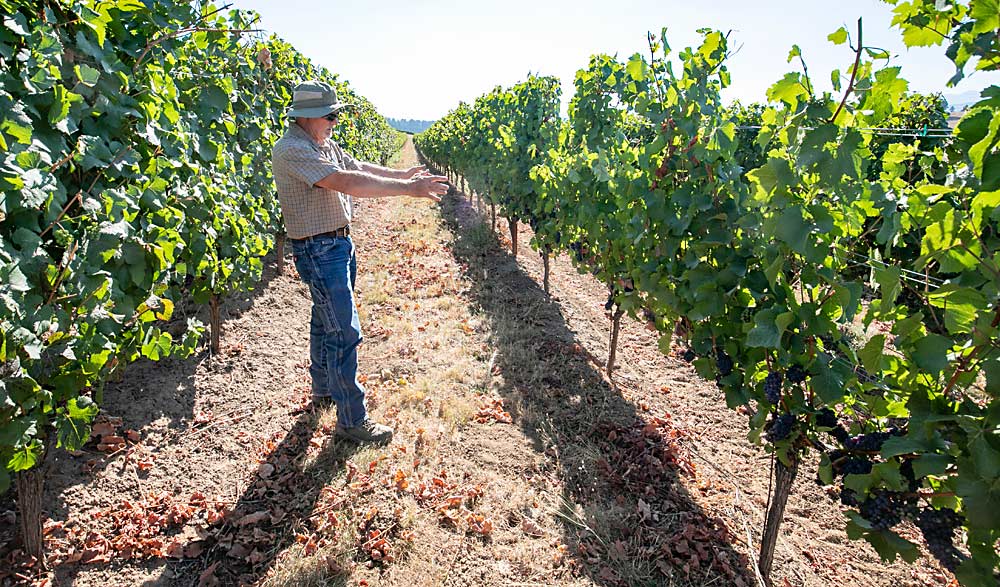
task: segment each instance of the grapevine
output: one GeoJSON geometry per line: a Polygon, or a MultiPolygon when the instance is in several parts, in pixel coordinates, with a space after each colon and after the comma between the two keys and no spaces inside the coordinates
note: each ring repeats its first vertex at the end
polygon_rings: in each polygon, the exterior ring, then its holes
{"type": "MultiPolygon", "coordinates": [[[[1000,534],[1000,415],[995,403],[1000,390],[1000,271],[996,261],[1000,230],[1000,87],[989,87],[945,141],[891,143],[869,131],[897,123],[911,97],[899,68],[887,66],[882,52],[864,45],[860,20],[856,32],[842,28],[828,36],[835,45],[847,45],[845,71],[831,74],[835,93],[816,94],[798,48],[789,54],[803,64],[803,72],[790,72],[769,89],[753,144],[767,150],[743,151],[733,109],[723,107],[719,93],[729,82],[727,36],[704,30],[701,46],[680,51],[681,72],[674,74],[665,40],[651,36],[652,58],[637,54],[626,60],[598,54],[578,74],[567,120],[532,135],[531,150],[545,155],[525,176],[503,167],[504,150],[528,148],[502,127],[510,112],[495,117],[490,104],[501,91],[451,114],[417,138],[419,148],[430,161],[480,182],[502,213],[532,222],[535,246],[568,253],[573,263],[608,286],[617,307],[635,317],[656,316],[664,353],[670,350],[677,320],[686,358],[705,379],[716,380],[731,408],[749,406],[751,435],[775,454],[787,488],[804,454],[815,447],[826,452],[818,476],[827,486],[839,478],[849,538],[865,539],[887,560],[918,557],[918,548],[897,531],[900,524],[918,523],[930,548],[964,585],[994,585],[1000,562],[996,547],[1000,534]],[[846,334],[853,326],[871,332],[855,347],[846,334]],[[635,285],[630,292],[616,285],[626,280],[635,285]]],[[[999,19],[988,3],[896,3],[894,22],[910,45],[948,43],[959,76],[971,65],[989,71],[1000,69],[997,50],[999,19]]],[[[771,558],[763,547],[760,568],[768,574],[771,558]]],[[[774,510],[779,517],[785,503],[779,495],[774,510]]]]}
{"type": "MultiPolygon", "coordinates": [[[[342,97],[360,106],[352,124],[340,129],[337,139],[361,159],[381,160],[397,145],[396,134],[365,100],[329,72],[317,68],[285,42],[258,34],[253,13],[217,10],[210,2],[68,1],[0,0],[4,25],[0,30],[0,352],[0,492],[6,491],[16,473],[21,506],[40,479],[37,468],[51,445],[77,449],[88,440],[106,379],[140,357],[154,360],[193,353],[204,327],[198,319],[177,320],[174,307],[192,301],[217,307],[220,296],[254,287],[281,223],[270,175],[270,147],[281,134],[292,86],[305,77],[320,77],[333,83],[342,97]]],[[[40,519],[21,537],[31,555],[41,556],[40,519]]]]}

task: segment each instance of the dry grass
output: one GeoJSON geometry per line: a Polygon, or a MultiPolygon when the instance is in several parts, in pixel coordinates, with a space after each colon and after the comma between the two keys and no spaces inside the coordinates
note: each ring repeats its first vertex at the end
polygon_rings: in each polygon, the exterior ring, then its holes
{"type": "Polygon", "coordinates": [[[696,585],[710,576],[691,577],[686,582],[661,572],[654,549],[665,536],[635,529],[637,494],[611,486],[601,473],[613,457],[601,426],[632,424],[636,412],[615,393],[587,356],[572,351],[574,339],[558,309],[502,250],[488,223],[472,221],[459,227],[455,200],[438,212],[432,207],[399,202],[370,212],[386,222],[358,239],[362,264],[359,287],[364,329],[372,333],[360,352],[374,418],[394,424],[397,436],[390,447],[364,450],[351,455],[346,467],[334,459],[313,467],[330,476],[327,486],[348,492],[350,504],[338,512],[339,526],[326,545],[307,556],[297,545],[279,559],[268,585],[342,585],[366,581],[372,585],[696,585]],[[412,488],[436,477],[461,504],[454,510],[442,510],[443,498],[420,503],[412,488]],[[374,527],[392,541],[392,563],[376,560],[365,550],[366,536],[374,527]],[[361,479],[370,481],[363,491],[353,491],[361,479]],[[502,409],[515,424],[503,423],[502,409]]]}
{"type": "MultiPolygon", "coordinates": [[[[438,585],[448,577],[448,558],[439,551],[450,541],[458,544],[470,530],[465,517],[480,510],[480,504],[493,502],[480,498],[465,501],[458,523],[442,523],[440,513],[418,504],[413,495],[393,483],[399,477],[413,484],[445,472],[449,482],[466,481],[463,485],[488,484],[484,474],[474,484],[455,456],[455,440],[478,412],[482,389],[475,386],[486,371],[488,356],[482,350],[481,326],[457,294],[463,287],[457,266],[437,272],[437,277],[419,285],[413,281],[426,261],[429,246],[451,239],[432,208],[399,205],[389,215],[393,222],[378,240],[381,245],[364,248],[364,236],[358,239],[362,263],[358,284],[361,321],[367,331],[375,332],[361,348],[361,373],[365,373],[372,416],[396,426],[396,439],[390,447],[363,450],[352,455],[350,461],[359,472],[355,476],[333,459],[308,464],[320,475],[328,475],[327,487],[351,487],[364,472],[372,479],[371,489],[351,496],[350,506],[339,512],[339,527],[328,544],[307,555],[300,544],[292,547],[277,560],[266,585],[352,585],[365,578],[375,585],[407,573],[406,585],[438,585]],[[375,510],[391,540],[393,563],[379,562],[364,552],[366,518],[375,510]]],[[[333,409],[321,415],[321,425],[333,417],[333,409]]]]}
{"type": "Polygon", "coordinates": [[[294,585],[304,587],[337,587],[349,585],[351,562],[348,549],[343,545],[333,544],[308,555],[302,545],[295,545],[286,550],[278,560],[272,574],[260,582],[261,587],[278,587],[294,585]]]}

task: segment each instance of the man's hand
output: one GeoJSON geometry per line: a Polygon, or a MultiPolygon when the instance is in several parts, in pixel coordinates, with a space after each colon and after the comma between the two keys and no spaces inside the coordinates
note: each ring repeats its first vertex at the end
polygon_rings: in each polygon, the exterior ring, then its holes
{"type": "Polygon", "coordinates": [[[435,176],[424,172],[414,177],[409,180],[414,188],[410,195],[418,197],[423,197],[428,198],[436,202],[440,202],[440,195],[447,194],[449,187],[447,184],[448,178],[444,176],[435,176]]]}
{"type": "Polygon", "coordinates": [[[408,169],[404,172],[404,179],[410,179],[414,177],[419,177],[428,176],[431,174],[426,170],[426,166],[422,165],[418,166],[415,166],[408,169]]]}

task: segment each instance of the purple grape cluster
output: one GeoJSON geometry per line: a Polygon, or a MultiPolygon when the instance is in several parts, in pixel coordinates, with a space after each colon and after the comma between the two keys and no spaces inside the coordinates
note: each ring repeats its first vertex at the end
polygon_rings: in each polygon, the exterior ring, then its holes
{"type": "Polygon", "coordinates": [[[782,376],[778,371],[770,371],[764,381],[764,389],[765,395],[769,403],[776,405],[780,402],[781,394],[782,376]]]}
{"type": "Polygon", "coordinates": [[[860,503],[859,512],[875,529],[880,530],[888,529],[898,524],[905,518],[913,517],[916,512],[915,500],[902,493],[883,490],[877,490],[860,503]]]}
{"type": "Polygon", "coordinates": [[[694,361],[696,357],[696,353],[691,349],[687,349],[683,355],[683,360],[689,363],[694,361]]]}
{"type": "Polygon", "coordinates": [[[862,475],[871,473],[873,466],[872,462],[870,460],[864,459],[853,458],[846,460],[841,468],[841,472],[844,476],[851,474],[862,474],[862,475]]]}
{"type": "Polygon", "coordinates": [[[828,432],[832,436],[842,444],[844,444],[849,441],[850,437],[849,433],[843,427],[838,424],[838,425],[828,432]]]}
{"type": "Polygon", "coordinates": [[[853,436],[847,439],[844,443],[846,449],[859,452],[879,452],[884,444],[889,438],[906,434],[900,429],[893,428],[886,431],[875,432],[853,436]]]}
{"type": "Polygon", "coordinates": [[[721,376],[727,376],[732,372],[733,366],[733,362],[730,356],[724,350],[717,350],[716,355],[716,366],[721,376]]]}
{"type": "Polygon", "coordinates": [[[929,550],[936,559],[947,569],[954,572],[962,561],[964,557],[954,544],[954,538],[955,530],[962,524],[962,518],[953,510],[946,508],[940,509],[926,508],[919,513],[915,521],[916,526],[920,529],[929,550]]]}
{"type": "MultiPolygon", "coordinates": [[[[831,428],[836,428],[838,425],[838,419],[835,413],[829,407],[823,407],[816,415],[816,424],[821,427],[831,428]]],[[[789,373],[789,378],[791,381],[791,376],[789,373]]]]}
{"type": "Polygon", "coordinates": [[[920,486],[920,481],[916,476],[912,460],[906,459],[900,464],[899,469],[902,476],[907,480],[908,486],[908,490],[911,492],[916,492],[920,486]]]}
{"type": "Polygon", "coordinates": [[[869,474],[872,470],[873,464],[870,459],[862,457],[854,457],[848,452],[840,449],[836,449],[827,454],[827,456],[831,464],[833,474],[836,476],[845,476],[849,474],[869,474]]]}
{"type": "Polygon", "coordinates": [[[794,415],[786,413],[773,418],[768,424],[766,428],[766,436],[767,440],[773,443],[786,439],[790,434],[796,425],[796,420],[794,415]]]}
{"type": "Polygon", "coordinates": [[[794,384],[798,384],[803,382],[807,379],[808,374],[800,365],[796,364],[788,369],[787,374],[788,381],[794,384]]]}

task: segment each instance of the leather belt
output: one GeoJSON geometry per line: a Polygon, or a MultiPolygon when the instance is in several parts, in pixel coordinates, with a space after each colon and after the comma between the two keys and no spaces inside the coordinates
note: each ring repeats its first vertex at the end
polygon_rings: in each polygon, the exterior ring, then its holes
{"type": "Polygon", "coordinates": [[[331,237],[335,238],[340,237],[348,237],[350,234],[350,226],[348,225],[338,229],[313,235],[299,239],[290,239],[301,242],[307,242],[322,237],[331,237]]]}

